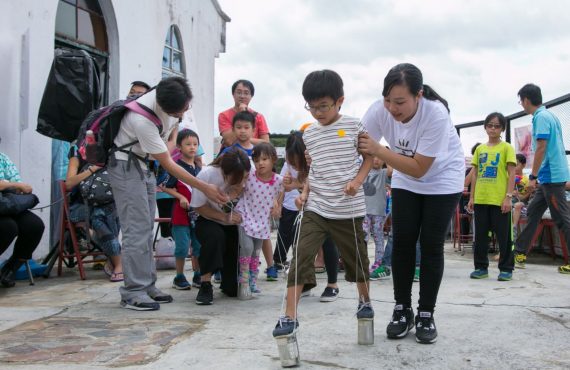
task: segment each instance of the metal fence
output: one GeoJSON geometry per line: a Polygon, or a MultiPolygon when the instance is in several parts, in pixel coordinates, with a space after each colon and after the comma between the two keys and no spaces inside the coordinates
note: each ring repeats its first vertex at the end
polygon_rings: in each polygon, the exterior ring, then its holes
{"type": "MultiPolygon", "coordinates": [[[[527,157],[527,166],[529,169],[532,164],[533,152],[530,144],[532,129],[532,116],[521,111],[506,116],[507,120],[506,141],[511,143],[515,148],[516,153],[524,153],[527,157]]],[[[567,158],[570,160],[570,94],[565,95],[544,103],[545,107],[558,117],[562,126],[563,136],[567,158]]],[[[456,128],[460,136],[465,147],[470,148],[478,142],[482,143],[487,141],[487,136],[483,127],[484,121],[477,121],[456,125],[456,128]]],[[[472,153],[466,153],[468,157],[472,153]]]]}

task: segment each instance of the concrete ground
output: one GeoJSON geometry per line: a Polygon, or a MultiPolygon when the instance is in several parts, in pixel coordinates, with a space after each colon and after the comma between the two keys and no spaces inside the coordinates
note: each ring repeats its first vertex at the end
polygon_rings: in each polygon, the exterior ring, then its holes
{"type": "MultiPolygon", "coordinates": [[[[248,302],[225,298],[216,287],[214,306],[197,306],[194,302],[197,290],[177,291],[170,288],[173,271],[160,271],[157,286],[175,296],[175,302],[163,305],[157,312],[135,312],[119,308],[118,285],[107,281],[103,272],[88,269],[88,280],[80,281],[76,269],[66,269],[63,277],[38,278],[34,287],[21,280],[14,289],[0,289],[0,368],[33,369],[81,369],[121,368],[132,369],[242,369],[280,369],[276,343],[270,334],[280,313],[285,281],[261,282],[262,295],[248,302]]],[[[371,282],[371,294],[376,315],[374,346],[357,345],[356,289],[353,284],[340,281],[340,297],[335,303],[320,303],[318,298],[326,282],[326,274],[318,274],[319,286],[312,297],[302,298],[299,310],[300,330],[298,334],[302,369],[388,369],[392,368],[451,369],[475,368],[484,369],[570,369],[570,276],[559,274],[555,268],[560,262],[539,254],[532,254],[526,270],[517,270],[511,282],[497,282],[496,262],[492,262],[489,279],[477,281],[468,278],[472,268],[472,255],[470,250],[463,256],[446,245],[446,267],[435,316],[440,338],[434,345],[419,345],[412,334],[402,340],[388,340],[384,332],[393,308],[392,280],[371,282]]],[[[414,303],[417,299],[418,283],[414,283],[414,303]]]]}

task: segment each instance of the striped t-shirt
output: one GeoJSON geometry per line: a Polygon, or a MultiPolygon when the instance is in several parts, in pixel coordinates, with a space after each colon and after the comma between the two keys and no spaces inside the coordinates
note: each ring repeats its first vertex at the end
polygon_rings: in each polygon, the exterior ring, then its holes
{"type": "Polygon", "coordinates": [[[361,163],[357,149],[359,133],[366,132],[358,118],[342,115],[338,121],[326,126],[314,123],[304,130],[303,139],[312,161],[309,173],[309,182],[310,190],[306,210],[312,211],[325,218],[334,219],[349,219],[353,217],[364,217],[366,212],[364,193],[361,186],[355,196],[345,195],[344,190],[346,185],[356,177],[361,163]]]}

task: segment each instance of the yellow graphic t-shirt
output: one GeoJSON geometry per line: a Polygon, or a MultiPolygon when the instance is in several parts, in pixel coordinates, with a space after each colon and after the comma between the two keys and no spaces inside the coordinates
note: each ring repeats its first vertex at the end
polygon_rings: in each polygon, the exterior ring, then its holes
{"type": "Polygon", "coordinates": [[[477,170],[477,180],[475,189],[474,202],[476,204],[494,205],[500,206],[504,199],[507,191],[508,177],[507,164],[516,165],[516,158],[514,148],[508,143],[502,142],[496,145],[490,146],[483,144],[478,146],[472,160],[472,164],[477,170]]]}

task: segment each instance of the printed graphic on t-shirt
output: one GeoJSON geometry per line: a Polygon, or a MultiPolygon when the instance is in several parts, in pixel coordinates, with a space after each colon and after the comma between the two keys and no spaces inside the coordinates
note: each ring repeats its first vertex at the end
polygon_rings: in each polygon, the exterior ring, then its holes
{"type": "Polygon", "coordinates": [[[408,148],[409,144],[410,146],[410,141],[405,139],[398,139],[397,144],[398,145],[395,145],[396,152],[402,155],[409,157],[413,157],[415,154],[415,149],[408,148]]]}
{"type": "Polygon", "coordinates": [[[498,168],[497,166],[500,162],[501,157],[500,153],[495,153],[495,157],[492,161],[490,157],[489,159],[488,153],[479,153],[479,173],[481,173],[481,177],[479,181],[488,182],[496,182],[497,177],[498,173],[498,168]]]}
{"type": "Polygon", "coordinates": [[[363,184],[363,188],[365,196],[374,196],[376,193],[376,188],[374,184],[375,184],[379,175],[377,174],[373,174],[375,175],[368,176],[366,180],[363,184]]]}

